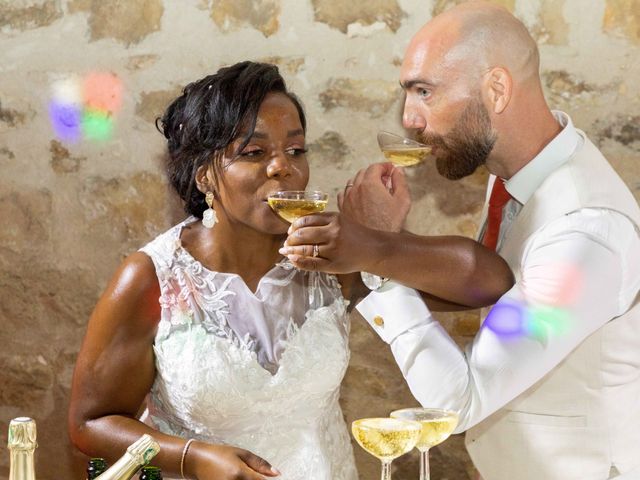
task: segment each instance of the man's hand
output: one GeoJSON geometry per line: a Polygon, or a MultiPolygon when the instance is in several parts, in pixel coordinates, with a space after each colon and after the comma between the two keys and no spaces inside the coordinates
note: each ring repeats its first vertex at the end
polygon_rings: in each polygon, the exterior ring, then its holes
{"type": "Polygon", "coordinates": [[[370,229],[394,232],[399,232],[403,229],[411,204],[410,196],[403,168],[396,168],[392,163],[377,163],[359,171],[355,177],[347,183],[344,191],[338,194],[338,204],[340,210],[344,215],[370,229]]]}

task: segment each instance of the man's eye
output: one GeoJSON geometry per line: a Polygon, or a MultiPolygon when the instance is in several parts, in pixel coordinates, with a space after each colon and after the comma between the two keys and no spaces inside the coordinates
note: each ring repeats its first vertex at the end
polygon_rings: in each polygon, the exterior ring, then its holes
{"type": "Polygon", "coordinates": [[[422,98],[428,98],[430,95],[430,90],[423,88],[419,89],[418,90],[418,95],[422,98]]]}

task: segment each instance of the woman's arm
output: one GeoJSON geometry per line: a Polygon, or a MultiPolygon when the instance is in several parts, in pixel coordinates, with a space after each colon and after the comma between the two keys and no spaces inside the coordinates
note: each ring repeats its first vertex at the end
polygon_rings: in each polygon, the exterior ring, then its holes
{"type": "Polygon", "coordinates": [[[369,289],[363,284],[359,272],[337,275],[339,283],[340,283],[343,297],[350,302],[346,312],[350,313],[357,303],[369,293],[369,289]]]}
{"type": "MultiPolygon", "coordinates": [[[[71,441],[88,456],[101,456],[113,461],[120,457],[129,445],[145,433],[151,434],[160,444],[161,450],[153,462],[169,476],[179,476],[182,453],[187,439],[166,435],[137,420],[136,415],[152,385],[156,374],[153,350],[153,342],[160,316],[159,298],[160,290],[152,261],[145,254],[138,252],[127,258],[114,276],[92,313],[74,372],[68,422],[71,441]]],[[[275,475],[267,462],[244,450],[198,442],[192,442],[185,463],[185,473],[192,478],[248,479],[255,480],[264,478],[256,472],[271,476],[275,475]]]]}
{"type": "MultiPolygon", "coordinates": [[[[337,275],[339,281],[342,288],[342,294],[344,298],[350,302],[346,312],[350,313],[355,308],[357,304],[367,296],[371,291],[364,284],[361,279],[360,272],[337,275]]],[[[451,302],[424,292],[419,292],[423,300],[431,312],[452,312],[473,310],[477,308],[451,302]]]]}
{"type": "Polygon", "coordinates": [[[304,216],[294,223],[285,245],[280,251],[298,268],[336,273],[364,271],[391,278],[405,285],[452,304],[476,308],[494,304],[514,283],[514,276],[505,260],[497,254],[471,239],[459,236],[422,236],[369,229],[340,214],[334,212],[304,216]],[[319,257],[312,256],[312,245],[319,245],[319,257]]]}
{"type": "Polygon", "coordinates": [[[370,165],[367,169],[362,169],[338,196],[339,214],[331,212],[304,216],[293,222],[284,246],[280,251],[298,268],[335,273],[365,271],[389,278],[427,294],[427,302],[439,310],[455,310],[493,305],[514,283],[514,277],[507,264],[499,255],[471,239],[459,236],[421,236],[402,231],[410,206],[410,194],[403,170],[388,163],[370,165]],[[319,247],[314,253],[313,245],[319,247]]]}

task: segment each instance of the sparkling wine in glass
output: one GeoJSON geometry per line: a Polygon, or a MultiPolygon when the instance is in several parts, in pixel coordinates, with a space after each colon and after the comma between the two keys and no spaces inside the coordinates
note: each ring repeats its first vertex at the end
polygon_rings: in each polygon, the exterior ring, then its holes
{"type": "Polygon", "coordinates": [[[415,446],[421,453],[420,480],[430,480],[429,465],[429,449],[432,447],[441,443],[449,437],[458,424],[458,416],[457,412],[443,409],[431,408],[408,408],[391,412],[390,417],[398,419],[417,421],[421,424],[421,433],[415,446]]]}
{"type": "Polygon", "coordinates": [[[352,434],[360,446],[369,453],[381,460],[382,464],[381,480],[391,480],[390,466],[393,460],[411,450],[419,439],[422,429],[421,424],[415,421],[390,418],[365,418],[352,422],[352,434]]]}
{"type": "Polygon", "coordinates": [[[432,149],[430,146],[402,136],[384,131],[380,131],[377,136],[378,144],[386,159],[395,165],[404,167],[416,165],[421,162],[431,153],[432,149]]]}
{"type": "Polygon", "coordinates": [[[320,191],[280,191],[269,194],[267,201],[270,207],[284,220],[291,223],[302,216],[325,211],[328,200],[328,194],[320,191]]]}

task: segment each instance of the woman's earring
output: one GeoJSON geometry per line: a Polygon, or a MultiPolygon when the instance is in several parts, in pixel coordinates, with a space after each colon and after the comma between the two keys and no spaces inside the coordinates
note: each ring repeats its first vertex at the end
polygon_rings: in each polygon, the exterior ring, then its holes
{"type": "Polygon", "coordinates": [[[209,208],[203,212],[203,216],[202,221],[203,226],[210,229],[217,223],[217,218],[215,210],[213,208],[214,192],[208,191],[205,196],[205,200],[209,208]]]}

